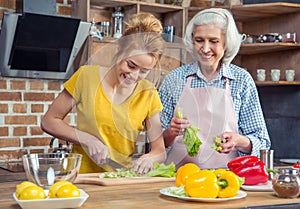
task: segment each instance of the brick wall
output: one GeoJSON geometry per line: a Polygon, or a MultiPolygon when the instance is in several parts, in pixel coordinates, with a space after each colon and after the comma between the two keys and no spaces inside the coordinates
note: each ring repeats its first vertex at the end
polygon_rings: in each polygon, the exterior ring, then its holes
{"type": "MultiPolygon", "coordinates": [[[[40,128],[41,119],[47,110],[49,105],[62,89],[62,81],[48,80],[26,79],[2,77],[0,75],[0,161],[7,160],[12,160],[19,159],[24,153],[47,152],[48,150],[50,141],[52,137],[44,133],[40,128]]],[[[16,11],[16,0],[0,0],[0,20],[2,20],[4,12],[12,12],[16,11]]],[[[57,0],[57,14],[61,15],[70,16],[71,12],[71,0],[57,0]]],[[[74,126],[75,114],[71,114],[65,119],[74,126]]]]}

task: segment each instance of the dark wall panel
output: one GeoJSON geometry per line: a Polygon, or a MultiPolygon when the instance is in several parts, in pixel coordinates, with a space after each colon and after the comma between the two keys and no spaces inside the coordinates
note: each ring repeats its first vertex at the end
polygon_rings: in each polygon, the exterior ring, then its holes
{"type": "Polygon", "coordinates": [[[294,86],[268,86],[258,87],[261,103],[272,144],[272,149],[274,149],[274,156],[277,158],[300,158],[300,92],[300,88],[299,84],[294,86]]]}

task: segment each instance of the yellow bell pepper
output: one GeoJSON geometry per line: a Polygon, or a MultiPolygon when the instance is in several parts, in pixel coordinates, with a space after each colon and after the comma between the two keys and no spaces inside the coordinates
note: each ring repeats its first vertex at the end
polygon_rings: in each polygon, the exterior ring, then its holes
{"type": "Polygon", "coordinates": [[[217,183],[217,178],[215,174],[212,171],[208,170],[200,170],[200,171],[188,177],[186,180],[184,189],[186,194],[191,197],[200,198],[216,198],[219,192],[219,187],[217,183]]]}
{"type": "Polygon", "coordinates": [[[214,172],[217,178],[217,183],[220,188],[217,196],[220,198],[227,198],[236,196],[240,188],[240,182],[239,178],[236,174],[231,171],[223,169],[218,169],[214,171],[214,172]]]}
{"type": "Polygon", "coordinates": [[[200,167],[197,165],[193,163],[188,163],[180,167],[179,168],[176,173],[176,186],[179,187],[183,185],[185,185],[186,179],[190,176],[200,171],[200,167]]]}

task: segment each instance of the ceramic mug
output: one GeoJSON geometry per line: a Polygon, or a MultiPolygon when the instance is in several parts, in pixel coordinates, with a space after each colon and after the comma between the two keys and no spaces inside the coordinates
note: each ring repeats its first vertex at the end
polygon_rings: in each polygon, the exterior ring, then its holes
{"type": "Polygon", "coordinates": [[[271,80],[274,81],[279,81],[280,79],[280,69],[271,69],[271,80]]]}
{"type": "Polygon", "coordinates": [[[245,34],[241,34],[241,43],[244,43],[247,38],[247,35],[245,34]]]}
{"type": "Polygon", "coordinates": [[[295,74],[295,70],[291,69],[287,69],[285,72],[285,76],[287,81],[294,81],[295,74]]]}
{"type": "Polygon", "coordinates": [[[265,81],[266,77],[265,69],[257,69],[257,80],[260,81],[265,81]]]}
{"type": "Polygon", "coordinates": [[[243,34],[241,35],[242,39],[241,40],[243,44],[247,44],[254,43],[256,42],[254,36],[243,34]]]}

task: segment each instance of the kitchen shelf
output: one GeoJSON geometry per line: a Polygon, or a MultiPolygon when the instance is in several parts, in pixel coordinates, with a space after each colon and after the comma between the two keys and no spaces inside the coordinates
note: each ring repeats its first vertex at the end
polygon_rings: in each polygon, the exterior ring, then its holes
{"type": "MultiPolygon", "coordinates": [[[[232,13],[236,21],[249,21],[258,20],[264,18],[268,18],[273,17],[280,16],[284,14],[289,14],[293,13],[300,12],[300,4],[295,3],[277,2],[273,2],[275,3],[271,3],[249,4],[243,5],[223,6],[215,6],[218,7],[223,8],[231,10],[232,13]]],[[[198,12],[203,9],[208,8],[206,7],[191,7],[187,10],[189,11],[189,16],[193,16],[198,12]]]]}
{"type": "Polygon", "coordinates": [[[264,53],[277,52],[286,50],[299,49],[300,49],[300,44],[298,43],[289,43],[277,42],[275,43],[258,43],[246,44],[242,44],[239,53],[241,55],[250,55],[264,53]]]}
{"type": "Polygon", "coordinates": [[[133,7],[137,6],[141,11],[155,13],[166,13],[176,11],[184,10],[184,8],[180,6],[178,6],[166,4],[153,3],[137,1],[127,0],[90,0],[90,6],[96,7],[100,8],[113,9],[116,7],[133,7]]]}
{"type": "Polygon", "coordinates": [[[132,6],[136,4],[136,1],[122,0],[90,0],[89,3],[91,5],[95,6],[99,6],[103,8],[110,8],[119,7],[130,6],[130,5],[132,6]]]}
{"type": "Polygon", "coordinates": [[[300,81],[255,81],[256,85],[259,86],[273,86],[288,85],[300,85],[300,81]]]}
{"type": "MultiPolygon", "coordinates": [[[[94,17],[97,22],[102,21],[111,21],[111,15],[115,7],[121,6],[125,15],[124,19],[128,18],[130,15],[141,12],[150,12],[160,19],[164,26],[171,25],[175,25],[175,36],[181,39],[184,35],[186,24],[196,13],[208,7],[190,7],[186,8],[167,4],[152,3],[140,1],[126,0],[74,0],[78,4],[75,14],[84,20],[91,21],[94,17]]],[[[300,18],[300,4],[283,2],[274,2],[272,3],[266,3],[228,6],[216,6],[219,7],[229,9],[232,13],[236,21],[240,32],[252,35],[258,35],[268,33],[297,33],[299,42],[300,30],[299,26],[300,18]]],[[[273,68],[277,68],[282,70],[289,69],[296,69],[295,82],[288,82],[284,81],[276,82],[269,81],[263,82],[257,82],[257,85],[299,85],[300,75],[300,65],[298,61],[300,58],[300,43],[275,42],[277,43],[260,43],[242,44],[238,56],[234,59],[233,63],[238,65],[247,69],[254,78],[256,77],[256,69],[263,68],[268,72],[273,68]]],[[[162,63],[169,71],[188,61],[189,56],[186,55],[182,43],[175,41],[175,43],[167,43],[168,54],[172,53],[172,57],[176,57],[175,62],[171,59],[162,59],[162,63]]],[[[113,42],[115,40],[110,38],[102,41],[94,39],[89,43],[89,55],[91,55],[99,49],[102,44],[113,42]]]]}
{"type": "Polygon", "coordinates": [[[236,5],[231,7],[231,10],[234,16],[237,21],[247,21],[258,20],[264,18],[269,18],[293,13],[300,12],[300,4],[290,3],[280,2],[276,2],[274,3],[250,4],[244,5],[236,5]]]}

